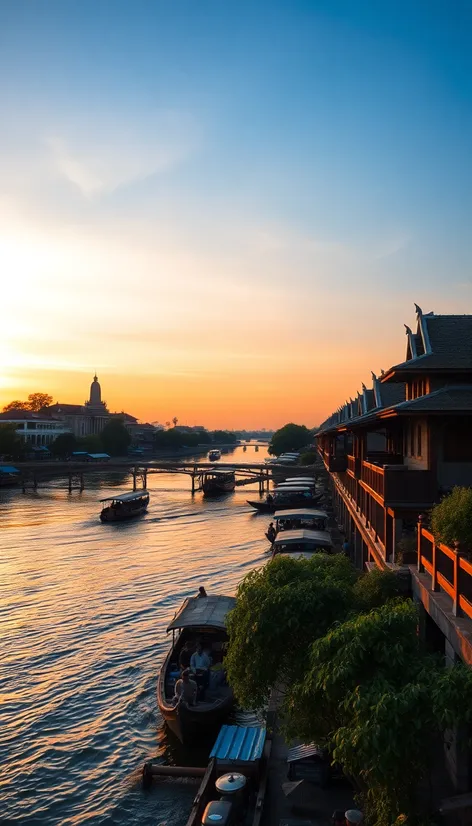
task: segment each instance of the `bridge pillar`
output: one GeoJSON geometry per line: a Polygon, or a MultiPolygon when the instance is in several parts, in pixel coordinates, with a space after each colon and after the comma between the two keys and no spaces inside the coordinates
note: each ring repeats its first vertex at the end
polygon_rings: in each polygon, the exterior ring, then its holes
{"type": "Polygon", "coordinates": [[[84,482],[84,475],[82,472],[80,475],[80,484],[79,486],[80,492],[84,492],[83,491],[85,487],[84,482]]]}
{"type": "Polygon", "coordinates": [[[133,472],[133,491],[136,491],[137,487],[137,469],[138,468],[134,467],[133,472]]]}
{"type": "Polygon", "coordinates": [[[72,492],[72,474],[69,474],[68,479],[68,491],[70,495],[72,492]]]}
{"type": "Polygon", "coordinates": [[[144,468],[143,471],[143,489],[147,489],[147,468],[144,468]]]}

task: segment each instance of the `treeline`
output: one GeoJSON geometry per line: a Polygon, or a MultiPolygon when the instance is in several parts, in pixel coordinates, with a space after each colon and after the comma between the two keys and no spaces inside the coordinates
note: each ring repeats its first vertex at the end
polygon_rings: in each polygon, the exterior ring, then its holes
{"type": "Polygon", "coordinates": [[[131,437],[121,419],[117,418],[109,421],[99,435],[90,435],[80,438],[75,437],[73,433],[68,433],[60,434],[52,444],[48,446],[52,454],[59,458],[68,458],[73,453],[79,451],[85,451],[88,453],[106,453],[112,456],[122,456],[126,455],[131,441],[131,437]]]}
{"type": "Polygon", "coordinates": [[[154,448],[157,450],[176,450],[186,447],[196,447],[200,445],[223,444],[236,444],[237,440],[237,436],[233,433],[221,430],[209,431],[183,432],[175,428],[170,428],[172,429],[157,431],[154,436],[154,448]]]}

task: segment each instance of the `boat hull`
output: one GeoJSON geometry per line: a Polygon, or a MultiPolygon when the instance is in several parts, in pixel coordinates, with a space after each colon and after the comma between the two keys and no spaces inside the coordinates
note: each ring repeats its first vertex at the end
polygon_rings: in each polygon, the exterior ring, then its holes
{"type": "Polygon", "coordinates": [[[190,744],[211,737],[217,731],[228,716],[234,703],[233,697],[231,696],[222,701],[217,707],[207,711],[199,711],[198,706],[194,708],[181,704],[175,708],[163,703],[158,695],[158,704],[162,717],[176,737],[184,744],[190,744]]]}
{"type": "Polygon", "coordinates": [[[216,496],[221,495],[233,491],[235,488],[235,482],[233,479],[232,481],[220,482],[203,482],[203,492],[205,497],[216,496]]]}
{"type": "Polygon", "coordinates": [[[295,498],[284,501],[283,506],[279,503],[268,503],[263,500],[246,500],[249,505],[259,512],[264,513],[273,513],[281,508],[302,507],[311,507],[321,499],[322,494],[318,494],[310,498],[302,497],[304,498],[295,498]]]}
{"type": "Polygon", "coordinates": [[[126,521],[142,515],[147,511],[148,506],[147,504],[139,507],[131,511],[125,512],[117,512],[111,508],[105,508],[100,515],[100,520],[103,522],[117,522],[126,521]]]}

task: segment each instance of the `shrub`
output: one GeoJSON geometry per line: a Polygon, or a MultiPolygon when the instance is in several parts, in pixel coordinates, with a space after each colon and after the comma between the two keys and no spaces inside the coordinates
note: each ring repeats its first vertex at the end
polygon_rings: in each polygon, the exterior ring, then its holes
{"type": "Polygon", "coordinates": [[[302,453],[300,457],[300,465],[310,465],[314,464],[317,458],[317,455],[315,451],[307,451],[302,453]]]}
{"type": "Polygon", "coordinates": [[[451,493],[442,499],[440,503],[433,507],[431,515],[431,521],[432,531],[436,540],[450,546],[457,542],[463,544],[468,550],[472,551],[472,489],[465,487],[454,487],[451,493]]]}

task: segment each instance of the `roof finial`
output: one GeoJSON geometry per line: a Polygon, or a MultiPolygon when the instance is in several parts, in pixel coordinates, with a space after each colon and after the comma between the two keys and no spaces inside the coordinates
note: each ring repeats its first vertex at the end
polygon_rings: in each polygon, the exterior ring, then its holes
{"type": "Polygon", "coordinates": [[[422,310],[419,306],[419,305],[415,303],[415,308],[417,316],[422,316],[422,310]]]}
{"type": "Polygon", "coordinates": [[[404,324],[405,330],[407,335],[412,335],[412,331],[410,327],[408,325],[404,324]]]}
{"type": "Polygon", "coordinates": [[[363,392],[365,392],[367,388],[366,387],[365,383],[362,383],[362,386],[361,384],[363,392]]]}
{"type": "Polygon", "coordinates": [[[376,382],[377,378],[376,374],[372,371],[371,372],[372,378],[374,383],[376,382]]]}

